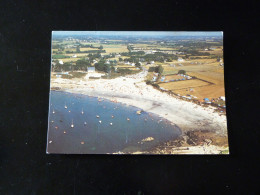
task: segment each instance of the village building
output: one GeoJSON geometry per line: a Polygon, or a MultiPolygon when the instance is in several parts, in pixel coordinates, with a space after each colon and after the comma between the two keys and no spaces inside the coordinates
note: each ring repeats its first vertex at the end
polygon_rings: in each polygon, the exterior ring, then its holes
{"type": "Polygon", "coordinates": [[[88,73],[94,73],[95,71],[95,67],[88,67],[88,73]]]}
{"type": "Polygon", "coordinates": [[[59,60],[59,64],[64,64],[62,60],[59,60]]]}
{"type": "Polygon", "coordinates": [[[225,97],[223,96],[221,96],[220,99],[224,101],[225,101],[225,97]]]}
{"type": "Polygon", "coordinates": [[[185,59],[179,58],[178,57],[178,62],[183,62],[184,60],[185,59]]]}
{"type": "Polygon", "coordinates": [[[105,76],[105,74],[103,73],[99,73],[95,72],[95,67],[88,67],[88,73],[85,77],[85,79],[96,78],[94,79],[99,79],[102,77],[100,76],[105,76]]]}
{"type": "Polygon", "coordinates": [[[157,79],[157,77],[155,75],[152,80],[153,81],[155,82],[157,79]]]}

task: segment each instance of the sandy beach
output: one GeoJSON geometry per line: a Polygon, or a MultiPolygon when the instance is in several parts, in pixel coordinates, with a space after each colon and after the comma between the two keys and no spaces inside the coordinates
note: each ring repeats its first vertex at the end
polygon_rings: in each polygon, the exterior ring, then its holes
{"type": "Polygon", "coordinates": [[[156,114],[171,121],[173,123],[179,126],[183,132],[194,130],[209,130],[223,135],[227,135],[226,117],[225,115],[221,115],[213,110],[216,108],[210,106],[205,108],[194,103],[178,99],[166,93],[161,92],[151,86],[146,84],[144,81],[147,72],[143,71],[143,72],[133,75],[112,79],[99,79],[95,80],[83,79],[72,79],[52,78],[51,87],[60,87],[60,90],[68,92],[82,94],[108,99],[115,102],[118,102],[138,107],[142,110],[156,114]]]}
{"type": "MultiPolygon", "coordinates": [[[[213,133],[217,136],[224,137],[226,146],[227,142],[227,133],[226,116],[215,111],[216,108],[209,106],[205,108],[194,103],[179,99],[166,93],[160,91],[145,83],[146,71],[143,71],[137,74],[113,79],[100,79],[90,80],[86,78],[76,79],[72,79],[52,78],[51,88],[59,87],[59,90],[74,93],[97,97],[101,99],[107,99],[111,101],[133,106],[137,107],[144,111],[156,114],[170,121],[174,124],[181,128],[183,137],[187,135],[187,132],[194,131],[208,131],[213,133]]],[[[216,154],[225,149],[221,146],[210,147],[210,151],[208,145],[204,146],[194,145],[196,146],[189,146],[190,148],[188,153],[193,153],[195,154],[204,153],[216,154]]],[[[186,148],[176,150],[172,148],[170,153],[183,154],[187,153],[186,148]]],[[[184,142],[181,146],[186,146],[184,142]]],[[[164,150],[159,150],[160,152],[164,150]]]]}

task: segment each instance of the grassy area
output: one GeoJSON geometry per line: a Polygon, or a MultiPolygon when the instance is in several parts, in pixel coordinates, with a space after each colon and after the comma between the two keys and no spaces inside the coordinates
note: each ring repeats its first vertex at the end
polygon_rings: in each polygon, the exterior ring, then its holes
{"type": "Polygon", "coordinates": [[[69,56],[64,55],[60,54],[56,54],[58,55],[52,55],[52,58],[55,59],[60,59],[69,58],[69,56]]]}

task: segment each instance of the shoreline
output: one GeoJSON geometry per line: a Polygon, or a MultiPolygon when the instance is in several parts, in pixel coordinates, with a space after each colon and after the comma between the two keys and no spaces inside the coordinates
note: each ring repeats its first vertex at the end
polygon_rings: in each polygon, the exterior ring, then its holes
{"type": "MultiPolygon", "coordinates": [[[[105,79],[93,80],[83,79],[73,79],[51,78],[51,89],[60,88],[55,91],[63,91],[71,93],[86,95],[132,106],[136,107],[148,113],[152,113],[166,119],[180,128],[182,132],[181,138],[182,137],[186,136],[188,132],[199,131],[208,131],[215,134],[217,136],[225,137],[228,144],[226,116],[215,111],[216,108],[210,106],[206,107],[200,106],[192,102],[179,99],[168,94],[155,89],[151,86],[146,84],[144,80],[146,74],[144,71],[134,75],[130,75],[109,80],[105,79]]],[[[182,153],[186,153],[184,149],[182,153]]]]}
{"type": "Polygon", "coordinates": [[[156,114],[166,119],[179,126],[183,131],[198,130],[208,130],[215,131],[219,134],[227,134],[226,116],[222,114],[215,112],[215,108],[211,106],[205,107],[197,105],[197,104],[176,98],[160,91],[145,83],[142,78],[137,79],[131,78],[127,78],[127,82],[125,77],[119,78],[108,80],[87,80],[75,79],[71,80],[65,79],[54,79],[51,84],[51,88],[60,87],[59,91],[64,91],[72,93],[81,94],[106,99],[112,101],[134,106],[142,110],[156,114]]]}

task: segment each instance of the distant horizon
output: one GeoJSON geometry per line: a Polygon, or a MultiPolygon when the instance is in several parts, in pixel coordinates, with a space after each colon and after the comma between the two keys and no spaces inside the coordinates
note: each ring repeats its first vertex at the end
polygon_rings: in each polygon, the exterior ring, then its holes
{"type": "Polygon", "coordinates": [[[223,31],[52,31],[52,35],[55,36],[103,36],[138,36],[157,37],[166,37],[173,36],[171,37],[186,36],[192,36],[205,37],[209,36],[214,37],[218,37],[223,36],[223,31]]]}

